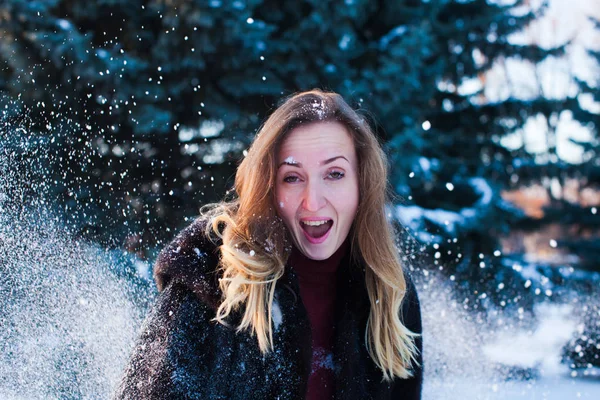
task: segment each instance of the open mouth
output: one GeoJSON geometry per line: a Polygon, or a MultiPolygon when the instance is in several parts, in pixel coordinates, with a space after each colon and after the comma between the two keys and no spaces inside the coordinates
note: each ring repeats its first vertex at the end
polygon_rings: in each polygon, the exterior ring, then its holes
{"type": "Polygon", "coordinates": [[[300,224],[308,240],[314,243],[319,243],[325,240],[326,236],[329,232],[333,224],[333,220],[329,219],[325,219],[321,220],[302,220],[300,224]]]}

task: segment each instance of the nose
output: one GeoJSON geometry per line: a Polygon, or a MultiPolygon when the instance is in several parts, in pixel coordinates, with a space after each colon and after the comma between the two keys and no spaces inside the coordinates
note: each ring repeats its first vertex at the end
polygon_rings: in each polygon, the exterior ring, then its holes
{"type": "Polygon", "coordinates": [[[324,197],[322,188],[319,187],[318,183],[314,182],[309,182],[306,186],[303,195],[303,208],[307,211],[311,212],[315,212],[319,210],[324,207],[326,202],[324,197]]]}

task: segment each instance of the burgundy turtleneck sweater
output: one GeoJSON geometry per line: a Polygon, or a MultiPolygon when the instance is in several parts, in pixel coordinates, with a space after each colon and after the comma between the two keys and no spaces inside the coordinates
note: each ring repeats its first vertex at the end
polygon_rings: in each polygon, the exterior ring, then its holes
{"type": "Polygon", "coordinates": [[[333,365],[333,351],[335,301],[337,292],[337,273],[340,263],[348,248],[348,244],[346,240],[331,257],[325,260],[313,260],[306,257],[294,246],[290,258],[290,264],[298,277],[301,298],[307,312],[310,323],[312,336],[312,363],[306,396],[306,400],[329,400],[333,398],[335,391],[335,383],[333,365]]]}

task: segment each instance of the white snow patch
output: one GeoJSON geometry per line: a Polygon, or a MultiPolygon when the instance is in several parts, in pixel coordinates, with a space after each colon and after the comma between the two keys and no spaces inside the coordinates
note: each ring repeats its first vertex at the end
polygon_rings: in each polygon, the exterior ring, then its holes
{"type": "MultiPolygon", "coordinates": [[[[493,190],[483,178],[470,178],[469,183],[481,197],[472,206],[464,208],[457,212],[440,209],[427,209],[416,206],[406,206],[400,205],[396,206],[396,218],[405,226],[409,227],[419,235],[419,233],[425,233],[424,218],[444,228],[447,234],[452,235],[456,234],[457,228],[475,223],[480,214],[479,210],[486,210],[493,197],[493,190]]],[[[420,158],[421,166],[425,171],[430,167],[428,159],[420,158]]],[[[448,182],[447,186],[448,190],[453,190],[455,186],[448,182]]]]}
{"type": "Polygon", "coordinates": [[[72,28],[72,24],[67,20],[63,19],[59,19],[58,22],[59,27],[64,30],[69,30],[72,28]]]}
{"type": "Polygon", "coordinates": [[[282,322],[282,313],[278,303],[276,299],[274,299],[272,305],[272,319],[274,326],[275,330],[278,330],[282,322]]]}
{"type": "Polygon", "coordinates": [[[198,258],[202,258],[206,256],[206,253],[202,252],[199,248],[194,248],[193,251],[194,251],[198,258]]]}
{"type": "Polygon", "coordinates": [[[148,263],[141,260],[136,260],[134,264],[135,264],[137,275],[143,278],[143,279],[148,280],[152,279],[151,269],[151,265],[148,263]]]}
{"type": "Polygon", "coordinates": [[[421,168],[424,172],[428,172],[429,171],[431,167],[431,163],[430,160],[424,157],[420,157],[419,160],[419,164],[421,168]]]}
{"type": "Polygon", "coordinates": [[[493,197],[493,190],[485,179],[480,177],[470,178],[469,182],[476,190],[481,196],[481,197],[477,202],[474,207],[484,207],[488,205],[491,201],[493,197]]]}
{"type": "Polygon", "coordinates": [[[342,50],[347,50],[352,39],[350,35],[346,34],[344,34],[340,40],[338,44],[339,48],[342,50]]]}
{"type": "Polygon", "coordinates": [[[527,368],[540,368],[544,375],[558,375],[565,372],[567,367],[561,363],[561,351],[564,344],[568,342],[576,330],[576,323],[572,318],[572,305],[541,304],[536,307],[536,312],[540,319],[539,325],[535,331],[506,332],[500,336],[493,342],[484,346],[483,351],[491,360],[506,365],[527,368]]]}
{"type": "Polygon", "coordinates": [[[316,349],[313,355],[312,370],[313,372],[317,370],[322,369],[334,370],[335,366],[333,358],[333,354],[330,352],[326,352],[322,349],[316,349]]]}
{"type": "Polygon", "coordinates": [[[320,119],[326,118],[325,117],[325,105],[322,99],[317,101],[312,102],[312,111],[315,111],[320,119]]]}
{"type": "Polygon", "coordinates": [[[294,157],[293,156],[288,156],[284,161],[284,163],[292,165],[295,165],[299,163],[294,159],[294,157]]]}
{"type": "Polygon", "coordinates": [[[402,224],[416,231],[421,231],[421,227],[423,218],[430,220],[441,226],[446,226],[446,230],[451,233],[455,232],[456,225],[461,223],[464,221],[464,217],[460,214],[455,212],[438,209],[431,210],[422,208],[418,206],[396,206],[396,216],[402,224]]]}
{"type": "Polygon", "coordinates": [[[403,35],[407,32],[408,28],[404,25],[399,25],[391,30],[379,40],[380,49],[385,50],[393,40],[403,35]]]}

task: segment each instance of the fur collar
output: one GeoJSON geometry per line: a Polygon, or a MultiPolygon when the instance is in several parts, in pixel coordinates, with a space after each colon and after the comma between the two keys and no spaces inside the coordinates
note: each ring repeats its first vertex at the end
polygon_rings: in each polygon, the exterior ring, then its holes
{"type": "Polygon", "coordinates": [[[171,282],[181,284],[187,287],[206,304],[216,310],[221,300],[221,292],[219,288],[219,276],[217,267],[219,262],[219,250],[220,240],[212,241],[204,235],[207,222],[205,218],[200,217],[179,233],[160,253],[154,265],[154,279],[160,292],[171,282]]]}

